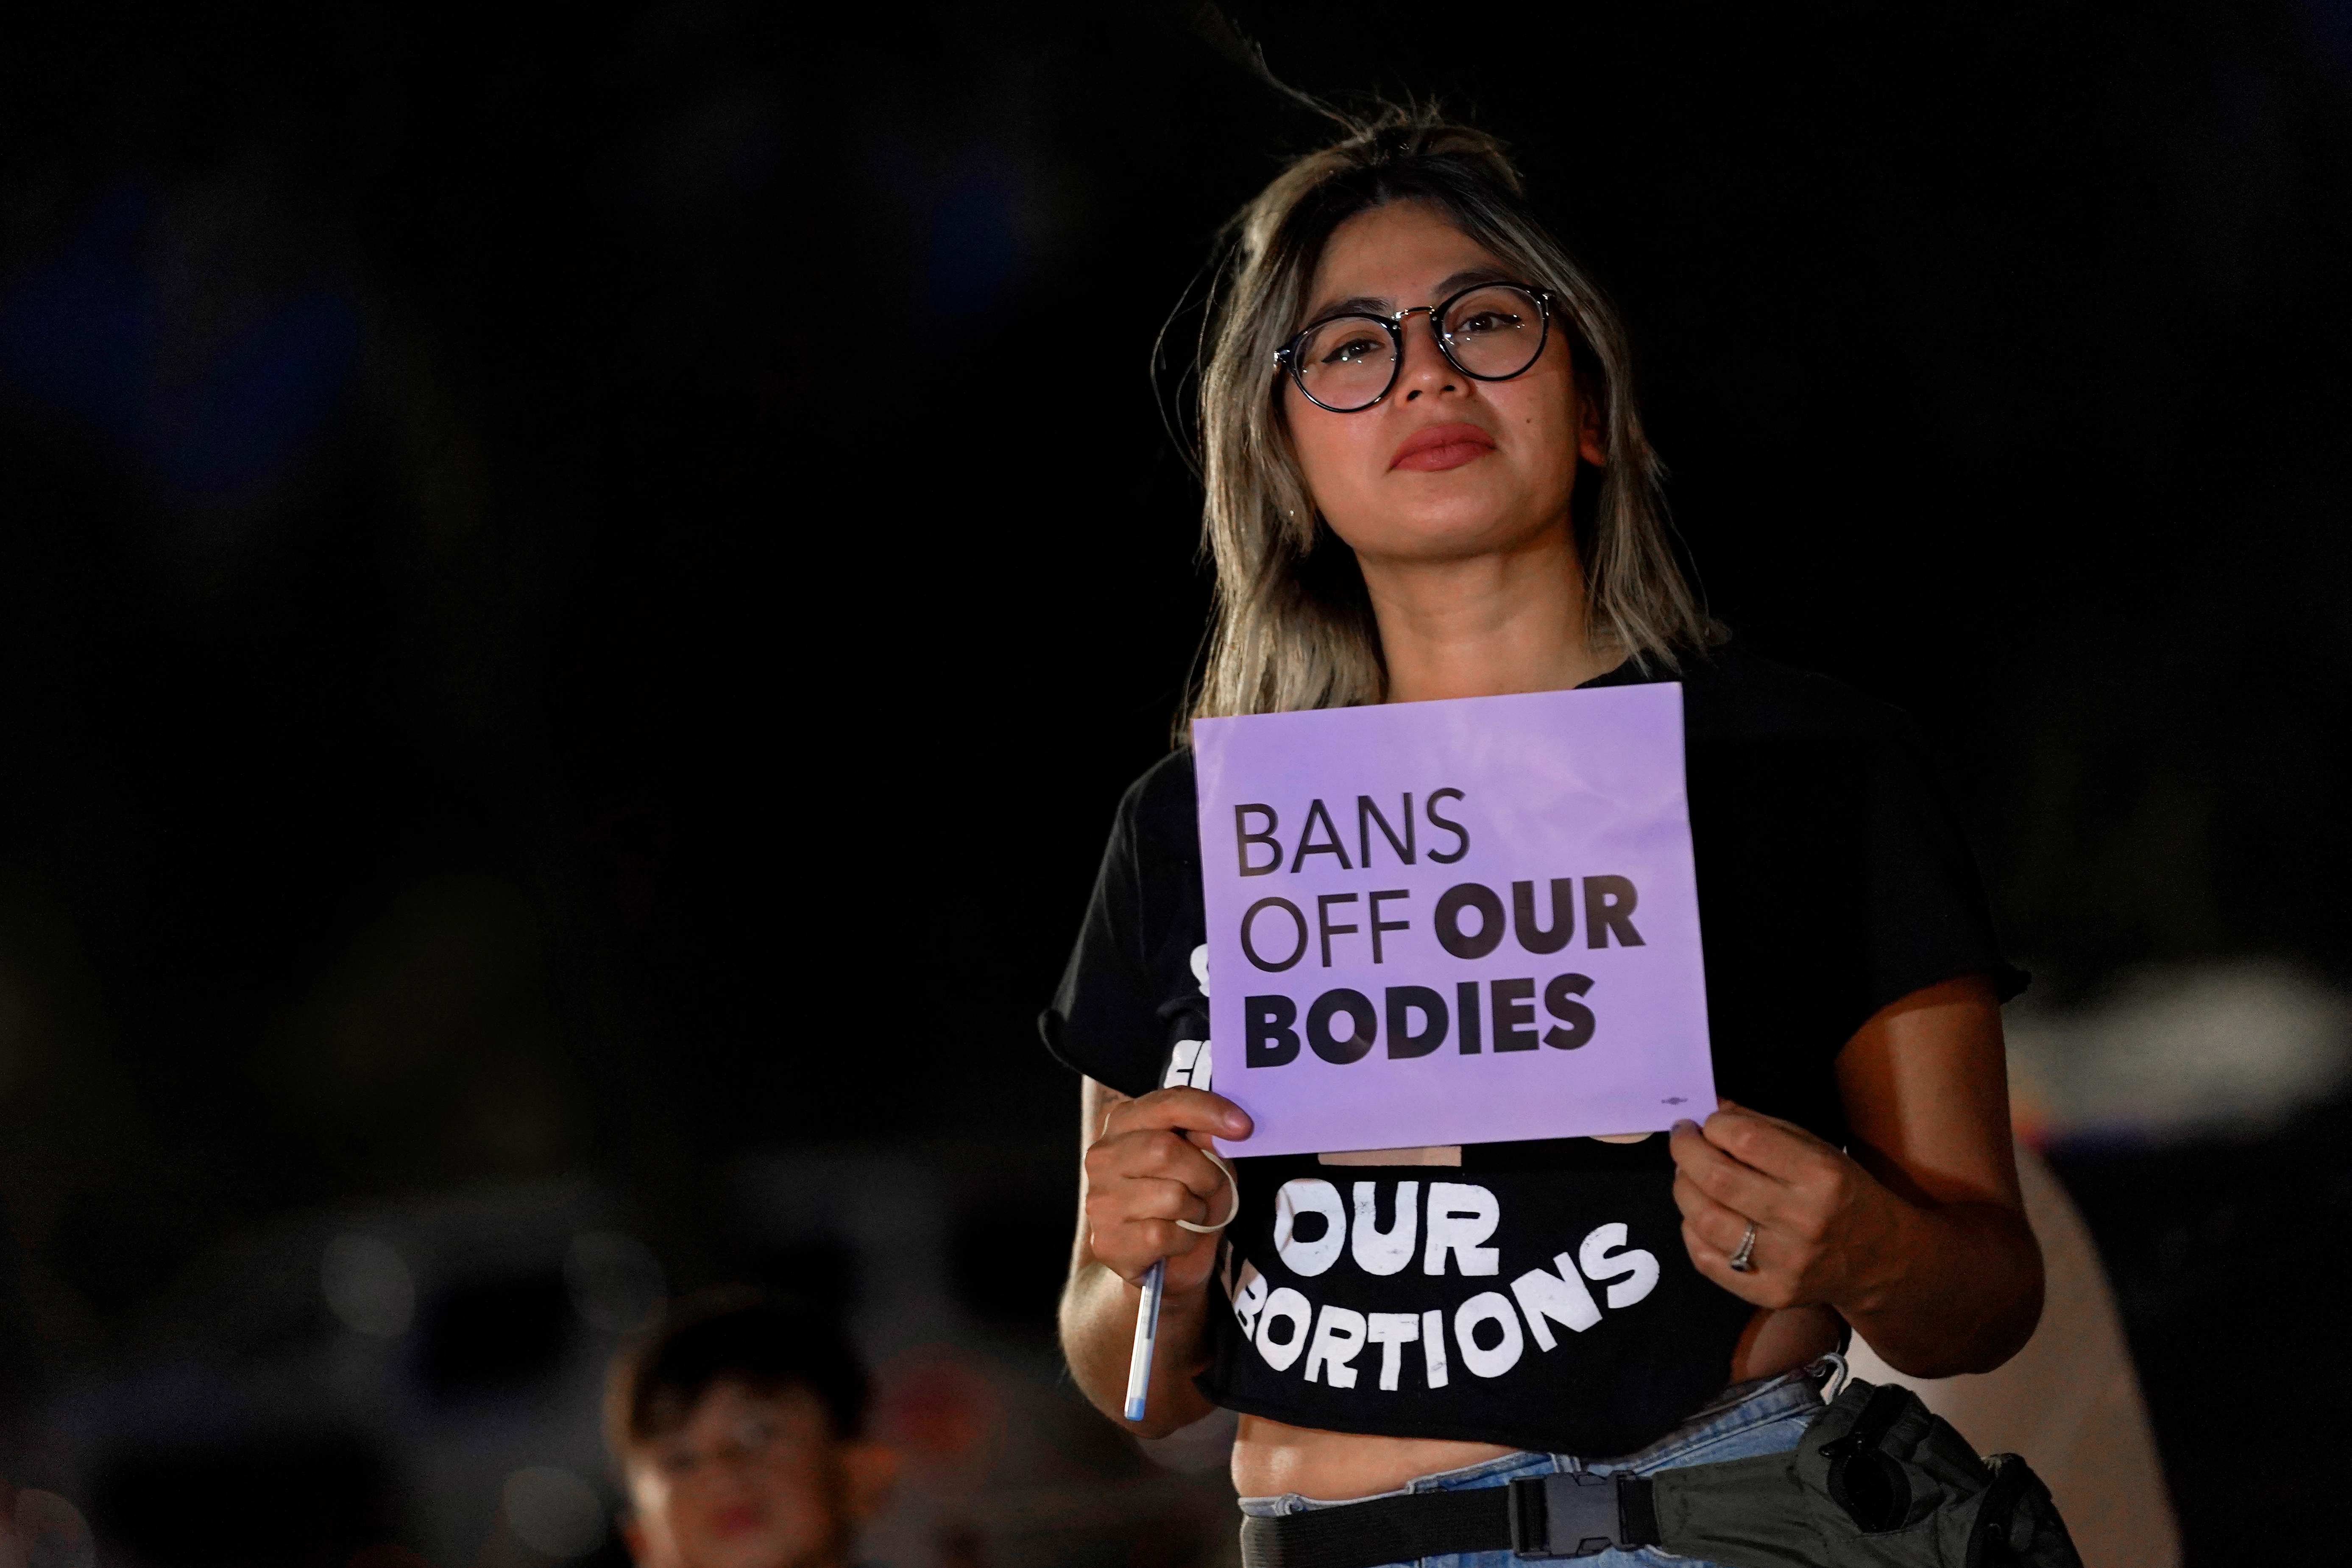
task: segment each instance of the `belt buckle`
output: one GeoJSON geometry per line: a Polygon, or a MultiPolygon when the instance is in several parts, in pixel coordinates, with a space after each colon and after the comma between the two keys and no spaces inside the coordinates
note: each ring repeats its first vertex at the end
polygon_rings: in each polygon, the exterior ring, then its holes
{"type": "Polygon", "coordinates": [[[1622,1531],[1617,1477],[1579,1472],[1563,1472],[1510,1481],[1509,1512],[1513,1553],[1527,1559],[1565,1559],[1594,1555],[1621,1543],[1622,1531]]]}

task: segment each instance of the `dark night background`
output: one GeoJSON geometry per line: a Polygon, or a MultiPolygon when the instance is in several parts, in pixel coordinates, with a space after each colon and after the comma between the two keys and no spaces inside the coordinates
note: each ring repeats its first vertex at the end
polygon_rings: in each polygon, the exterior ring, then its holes
{"type": "MultiPolygon", "coordinates": [[[[906,1156],[948,1172],[942,1276],[1008,1356],[1041,1357],[1068,1233],[1075,1086],[1034,1041],[1119,788],[1163,751],[1205,612],[1194,489],[1157,412],[1150,345],[1230,210],[1326,129],[1205,43],[1185,6],[999,4],[800,11],[713,4],[24,9],[0,25],[0,1478],[73,1497],[116,1562],[332,1562],[403,1534],[415,1481],[364,1423],[109,1424],[90,1412],[155,1367],[265,1361],[298,1328],[239,1328],[237,1268],[318,1215],[421,1212],[478,1194],[591,1190],[679,1288],[750,1276],[856,1298],[843,1249],[745,1221],[743,1162],[906,1156]],[[157,1509],[227,1496],[242,1556],[157,1509]]],[[[2352,4],[2165,0],[2142,5],[1411,6],[1235,4],[1231,14],[1300,88],[1433,95],[1514,142],[1557,226],[1626,308],[1677,513],[1715,611],[1768,651],[1903,703],[1927,724],[1978,844],[2011,944],[2060,1004],[2147,966],[2270,956],[2339,984],[2352,966],[2352,838],[2335,761],[2352,695],[2344,423],[2352,413],[2352,4]]],[[[2339,1098],[2252,1140],[2053,1150],[2108,1255],[2197,1561],[2311,1548],[2329,1527],[2346,1382],[2326,1263],[2352,1232],[2339,1098]],[[2258,1509],[2179,1482],[2242,1459],[2259,1430],[2258,1509]]],[[[496,1271],[420,1303],[414,1374],[436,1390],[521,1386],[535,1274],[496,1271]]]]}

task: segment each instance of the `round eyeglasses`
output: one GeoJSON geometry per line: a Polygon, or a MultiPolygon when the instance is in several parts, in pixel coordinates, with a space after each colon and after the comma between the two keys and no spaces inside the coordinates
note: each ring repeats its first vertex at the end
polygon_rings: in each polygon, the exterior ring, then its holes
{"type": "Polygon", "coordinates": [[[1338,313],[1310,324],[1276,353],[1276,361],[1310,401],[1331,413],[1355,413],[1370,407],[1388,396],[1399,376],[1403,357],[1402,322],[1412,314],[1426,312],[1440,352],[1453,367],[1475,381],[1503,381],[1522,374],[1538,361],[1548,340],[1550,295],[1543,289],[1514,283],[1484,283],[1460,290],[1436,305],[1409,308],[1388,317],[1363,312],[1338,313]]]}

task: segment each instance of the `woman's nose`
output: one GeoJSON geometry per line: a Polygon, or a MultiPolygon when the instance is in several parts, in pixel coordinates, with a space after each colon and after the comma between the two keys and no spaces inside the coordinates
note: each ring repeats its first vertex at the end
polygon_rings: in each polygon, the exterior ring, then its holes
{"type": "Polygon", "coordinates": [[[1408,321],[1402,334],[1404,340],[1403,361],[1400,377],[1406,403],[1415,400],[1425,392],[1459,392],[1462,377],[1439,350],[1433,327],[1425,316],[1422,321],[1408,321]]]}

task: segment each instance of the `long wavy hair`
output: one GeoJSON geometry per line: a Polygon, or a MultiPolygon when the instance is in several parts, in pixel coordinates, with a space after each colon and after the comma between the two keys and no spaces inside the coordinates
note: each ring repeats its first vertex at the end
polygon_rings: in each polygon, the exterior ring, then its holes
{"type": "Polygon", "coordinates": [[[1599,414],[1608,461],[1598,468],[1580,463],[1570,509],[1594,646],[1672,668],[1716,635],[1677,563],[1667,532],[1660,463],[1644,436],[1632,394],[1627,335],[1611,304],[1528,205],[1523,180],[1497,139],[1422,109],[1389,108],[1362,121],[1343,140],[1295,160],[1227,225],[1213,296],[1199,401],[1205,546],[1215,570],[1212,626],[1189,709],[1195,718],[1379,703],[1386,698],[1387,674],[1369,595],[1353,552],[1315,510],[1286,432],[1275,353],[1300,326],[1307,289],[1331,233],[1353,216],[1399,200],[1429,202],[1517,277],[1551,291],[1580,395],[1599,414]]]}

